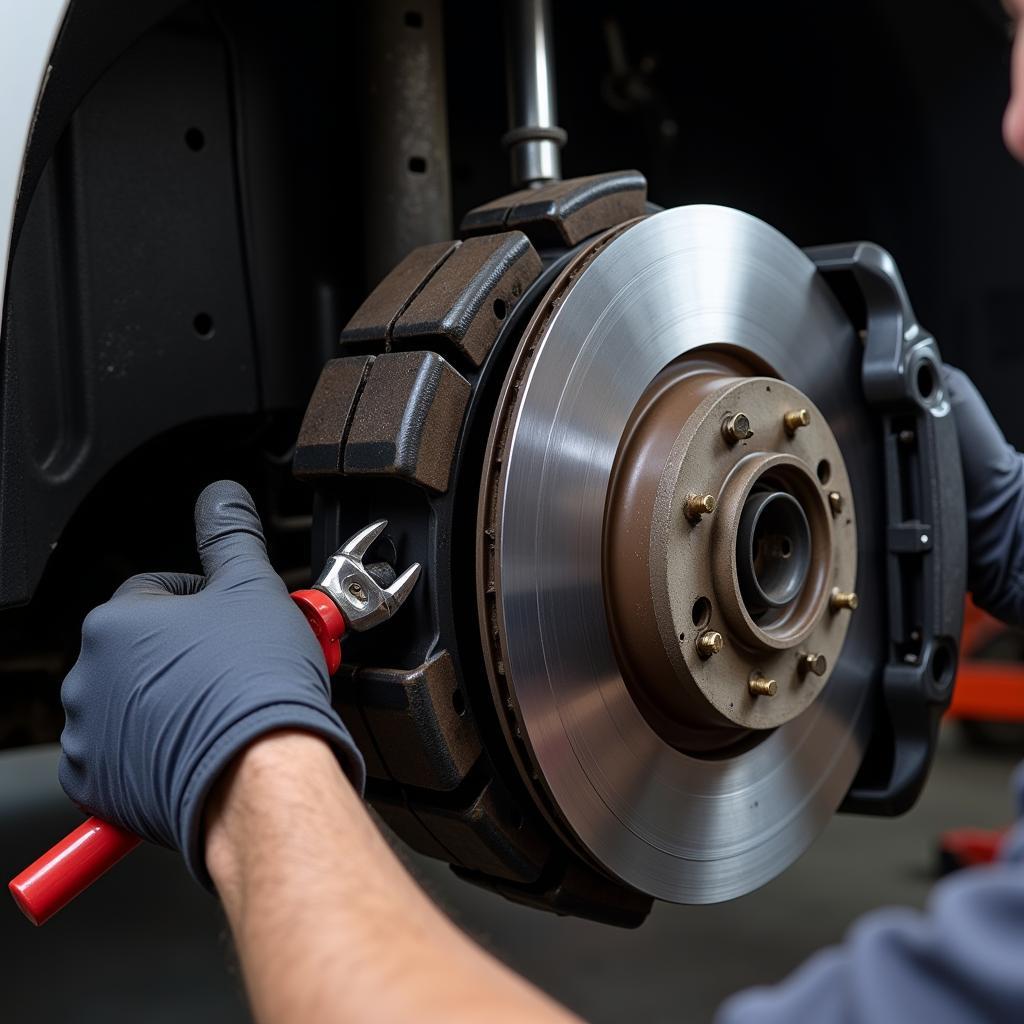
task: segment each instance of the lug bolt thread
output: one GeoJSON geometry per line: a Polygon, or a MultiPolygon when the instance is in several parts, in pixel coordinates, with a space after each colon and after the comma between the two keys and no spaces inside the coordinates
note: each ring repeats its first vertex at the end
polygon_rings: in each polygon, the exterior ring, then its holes
{"type": "Polygon", "coordinates": [[[748,685],[749,691],[752,696],[761,696],[772,697],[776,695],[777,691],[777,684],[775,680],[766,678],[760,673],[755,673],[748,679],[748,685]]]}
{"type": "Polygon", "coordinates": [[[699,521],[703,515],[714,513],[716,506],[716,498],[710,494],[692,494],[687,495],[684,501],[684,512],[687,518],[694,522],[699,521]]]}
{"type": "Polygon", "coordinates": [[[793,436],[797,430],[810,424],[810,416],[807,408],[787,411],[783,416],[785,429],[790,436],[793,436]]]}
{"type": "Polygon", "coordinates": [[[730,445],[747,439],[753,435],[749,419],[744,413],[735,413],[726,417],[722,423],[722,432],[724,437],[730,445]]]}
{"type": "Polygon", "coordinates": [[[832,591],[830,601],[830,606],[833,611],[846,610],[852,611],[857,609],[859,602],[858,595],[854,592],[846,592],[842,591],[837,588],[832,591]]]}
{"type": "Polygon", "coordinates": [[[839,516],[842,512],[844,508],[844,500],[842,495],[838,491],[833,491],[828,494],[828,500],[833,516],[839,516]]]}
{"type": "Polygon", "coordinates": [[[723,649],[724,643],[724,639],[721,633],[713,630],[707,630],[699,635],[696,640],[696,646],[698,654],[702,659],[707,659],[718,653],[723,649]]]}

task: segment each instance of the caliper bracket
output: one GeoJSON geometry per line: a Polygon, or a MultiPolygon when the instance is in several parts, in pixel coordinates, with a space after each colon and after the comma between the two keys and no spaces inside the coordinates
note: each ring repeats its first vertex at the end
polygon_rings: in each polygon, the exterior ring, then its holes
{"type": "Polygon", "coordinates": [[[865,343],[861,382],[867,403],[879,413],[882,433],[887,547],[886,566],[890,639],[872,736],[862,765],[840,809],[848,812],[895,815],[912,806],[923,786],[933,757],[940,718],[951,700],[956,669],[966,583],[966,531],[963,484],[956,427],[941,372],[941,357],[934,337],[918,322],[891,254],[875,244],[860,242],[805,249],[851,316],[865,343]]]}

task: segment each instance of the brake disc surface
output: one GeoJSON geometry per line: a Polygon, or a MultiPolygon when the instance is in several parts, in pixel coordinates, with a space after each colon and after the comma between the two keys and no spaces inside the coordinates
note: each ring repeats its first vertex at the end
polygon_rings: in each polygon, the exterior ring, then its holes
{"type": "Polygon", "coordinates": [[[495,700],[515,713],[507,735],[520,769],[552,824],[606,872],[648,894],[673,902],[706,903],[732,898],[761,886],[794,861],[837,809],[862,759],[867,729],[868,696],[884,655],[879,454],[875,429],[860,392],[860,339],[810,260],[784,236],[751,216],[728,208],[697,206],[669,210],[639,221],[604,243],[590,263],[568,268],[525,332],[500,402],[486,457],[495,470],[481,500],[481,533],[493,538],[493,622],[480,615],[495,700]],[[618,667],[607,624],[602,575],[602,531],[611,470],[630,414],[651,382],[669,363],[700,349],[730,349],[750,354],[810,398],[832,426],[857,504],[857,586],[861,603],[828,684],[808,709],[740,752],[696,757],[668,744],[638,709],[618,667]]]}

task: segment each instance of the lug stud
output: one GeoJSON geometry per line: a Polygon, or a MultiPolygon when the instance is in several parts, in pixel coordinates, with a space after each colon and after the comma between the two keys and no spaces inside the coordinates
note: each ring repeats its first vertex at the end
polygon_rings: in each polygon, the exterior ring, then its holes
{"type": "Polygon", "coordinates": [[[723,648],[724,644],[724,639],[721,633],[713,630],[706,630],[697,637],[696,644],[698,655],[705,660],[720,652],[723,648]]]}
{"type": "Polygon", "coordinates": [[[787,433],[791,436],[795,435],[797,430],[810,424],[810,415],[806,408],[788,411],[784,415],[784,425],[787,433]]]}
{"type": "Polygon", "coordinates": [[[772,697],[776,695],[777,691],[777,682],[773,679],[768,679],[759,672],[755,672],[749,677],[748,684],[749,691],[752,696],[761,696],[772,697]]]}
{"type": "Polygon", "coordinates": [[[844,500],[842,495],[838,491],[833,491],[828,494],[828,500],[833,516],[838,516],[843,512],[844,506],[844,500]]]}
{"type": "Polygon", "coordinates": [[[827,668],[827,660],[824,655],[817,653],[801,653],[799,657],[799,669],[802,675],[810,673],[820,677],[826,674],[827,668]]]}
{"type": "Polygon", "coordinates": [[[858,595],[854,592],[846,592],[842,591],[837,588],[832,590],[830,601],[830,606],[833,611],[846,610],[852,611],[857,609],[859,602],[858,595]]]}
{"type": "Polygon", "coordinates": [[[687,495],[684,501],[684,513],[691,522],[698,522],[702,516],[713,513],[716,507],[716,498],[710,494],[691,494],[687,495]]]}
{"type": "Polygon", "coordinates": [[[747,439],[753,435],[749,419],[744,413],[735,413],[726,417],[722,423],[722,432],[724,437],[729,444],[734,444],[747,439]]]}

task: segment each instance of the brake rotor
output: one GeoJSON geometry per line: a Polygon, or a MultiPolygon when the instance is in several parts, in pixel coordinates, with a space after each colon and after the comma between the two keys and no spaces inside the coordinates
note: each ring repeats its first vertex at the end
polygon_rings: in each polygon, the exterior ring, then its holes
{"type": "Polygon", "coordinates": [[[552,826],[605,872],[645,893],[672,902],[707,903],[737,897],[767,882],[795,860],[837,809],[864,755],[870,682],[885,654],[881,622],[881,518],[871,508],[880,473],[859,381],[861,343],[834,296],[803,252],[766,224],[732,209],[698,205],[666,211],[600,235],[577,253],[540,303],[524,332],[498,403],[485,458],[479,514],[478,593],[482,640],[491,688],[521,774],[552,826]]]}
{"type": "Polygon", "coordinates": [[[325,363],[302,424],[293,469],[315,487],[313,561],[320,561],[367,521],[389,520],[372,558],[424,569],[404,608],[378,630],[348,638],[334,701],[367,760],[367,798],[385,822],[416,851],[448,861],[461,877],[526,905],[632,927],[644,920],[653,898],[707,904],[751,891],[790,865],[837,809],[891,815],[910,807],[923,785],[955,671],[964,582],[962,484],[935,340],[918,324],[892,259],[869,242],[803,251],[754,217],[719,207],[690,207],[650,215],[643,176],[624,171],[558,182],[496,199],[466,214],[459,238],[414,249],[370,294],[341,332],[339,356],[325,363]]]}

